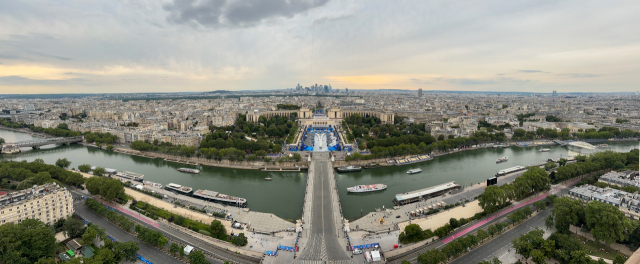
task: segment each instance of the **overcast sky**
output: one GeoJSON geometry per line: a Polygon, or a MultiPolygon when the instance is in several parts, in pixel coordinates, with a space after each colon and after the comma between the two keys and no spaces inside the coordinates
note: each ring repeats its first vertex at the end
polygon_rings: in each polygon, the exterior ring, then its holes
{"type": "Polygon", "coordinates": [[[78,93],[163,92],[292,88],[296,85],[331,84],[334,89],[410,89],[439,90],[561,92],[640,91],[640,1],[539,0],[529,1],[440,1],[252,0],[2,0],[0,6],[0,93],[78,93]]]}

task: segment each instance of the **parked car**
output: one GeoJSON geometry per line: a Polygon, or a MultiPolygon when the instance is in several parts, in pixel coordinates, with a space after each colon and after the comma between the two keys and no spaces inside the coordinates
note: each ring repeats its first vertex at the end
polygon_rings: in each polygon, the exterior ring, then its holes
{"type": "Polygon", "coordinates": [[[356,250],[353,250],[353,254],[356,255],[364,253],[361,251],[363,250],[358,249],[354,249],[356,250]]]}

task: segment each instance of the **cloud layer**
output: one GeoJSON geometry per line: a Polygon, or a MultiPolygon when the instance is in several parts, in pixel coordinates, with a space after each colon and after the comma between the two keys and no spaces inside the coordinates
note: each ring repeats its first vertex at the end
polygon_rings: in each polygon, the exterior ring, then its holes
{"type": "Polygon", "coordinates": [[[640,62],[639,1],[633,1],[506,1],[472,1],[294,0],[169,0],[67,1],[27,0],[23,1],[0,1],[0,84],[0,93],[38,93],[103,92],[107,86],[109,92],[192,91],[289,88],[299,84],[331,83],[334,88],[471,90],[564,92],[579,91],[638,91],[640,62]]]}

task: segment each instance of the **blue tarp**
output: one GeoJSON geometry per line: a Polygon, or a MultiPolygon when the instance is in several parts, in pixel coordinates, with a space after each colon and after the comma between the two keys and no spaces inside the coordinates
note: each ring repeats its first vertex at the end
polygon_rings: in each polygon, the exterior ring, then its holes
{"type": "Polygon", "coordinates": [[[277,252],[270,251],[266,251],[266,253],[265,254],[269,256],[276,256],[277,254],[277,252]]]}
{"type": "Polygon", "coordinates": [[[362,249],[375,248],[375,246],[378,246],[379,248],[379,243],[375,243],[371,244],[367,244],[363,245],[352,246],[352,250],[355,249],[362,249]]]}
{"type": "Polygon", "coordinates": [[[136,254],[136,257],[144,263],[149,264],[154,264],[148,260],[147,260],[143,257],[138,254],[136,254]]]}
{"type": "Polygon", "coordinates": [[[279,245],[278,248],[278,250],[294,251],[295,251],[295,248],[294,247],[290,247],[284,246],[279,245]]]}

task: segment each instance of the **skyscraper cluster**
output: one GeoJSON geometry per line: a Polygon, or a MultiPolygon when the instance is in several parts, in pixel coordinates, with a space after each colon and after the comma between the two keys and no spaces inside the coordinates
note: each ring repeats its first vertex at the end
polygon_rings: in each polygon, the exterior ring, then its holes
{"type": "Polygon", "coordinates": [[[328,85],[320,85],[316,84],[312,85],[309,87],[303,87],[299,84],[297,84],[295,90],[297,91],[311,93],[333,93],[333,90],[330,84],[328,85]]]}

